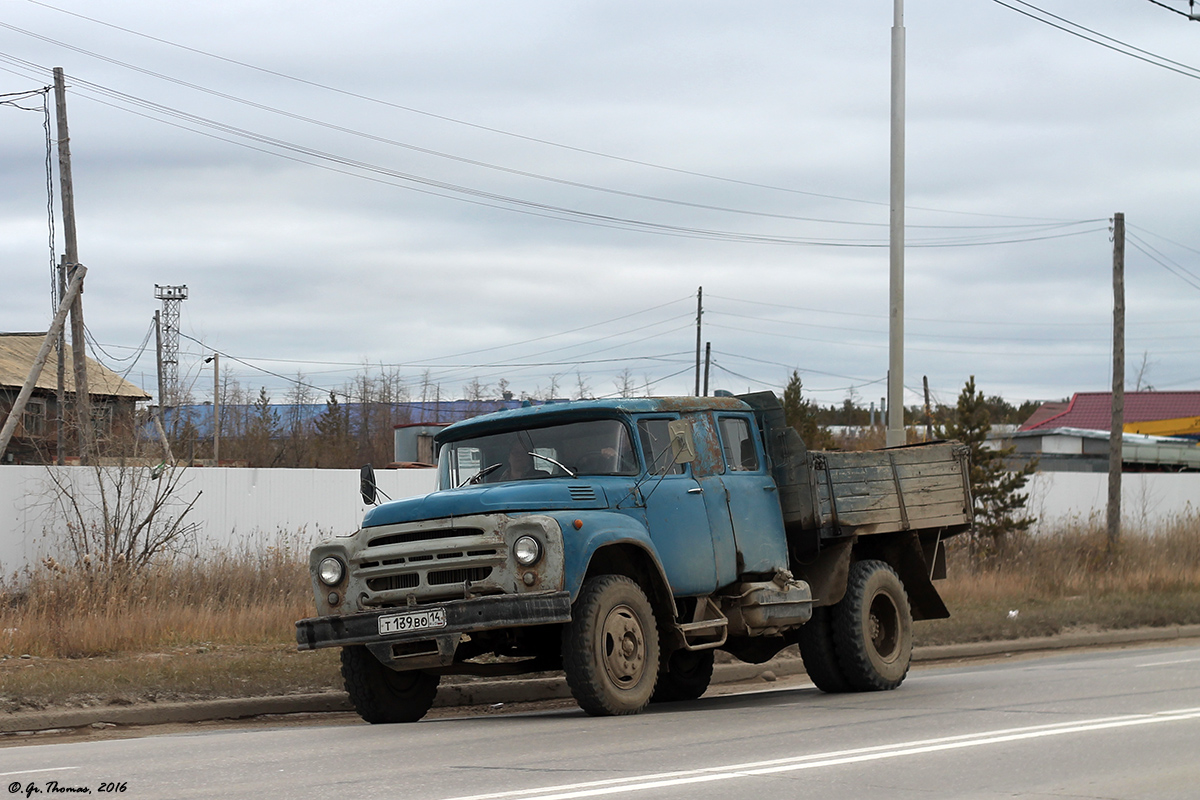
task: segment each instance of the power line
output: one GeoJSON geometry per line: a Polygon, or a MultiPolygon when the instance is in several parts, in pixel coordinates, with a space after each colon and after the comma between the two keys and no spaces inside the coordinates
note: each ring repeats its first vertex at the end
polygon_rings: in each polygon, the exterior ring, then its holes
{"type": "MultiPolygon", "coordinates": [[[[35,0],[27,0],[33,4],[96,24],[185,51],[290,81],[360,100],[450,123],[521,140],[638,166],[749,187],[813,197],[887,207],[889,202],[846,197],[766,184],[664,165],[621,156],[497,128],[384,100],[224,56],[131,29],[35,0]]],[[[998,218],[1047,220],[1043,218],[908,206],[913,210],[960,215],[998,218]]]]}
{"type": "Polygon", "coordinates": [[[1185,12],[1175,8],[1157,0],[1148,0],[1153,4],[1183,16],[1194,21],[1200,21],[1200,16],[1194,12],[1194,0],[1188,0],[1189,11],[1185,12]]]}
{"type": "Polygon", "coordinates": [[[1129,234],[1128,238],[1131,245],[1152,260],[1193,288],[1200,289],[1200,278],[1183,267],[1173,262],[1168,264],[1169,259],[1139,237],[1129,234]]]}
{"type": "Polygon", "coordinates": [[[1200,79],[1200,69],[1134,46],[1081,25],[1046,11],[1023,0],[1012,1],[1065,24],[1061,25],[1000,0],[993,0],[995,3],[1054,28],[1114,51],[1190,78],[1200,79]]]}

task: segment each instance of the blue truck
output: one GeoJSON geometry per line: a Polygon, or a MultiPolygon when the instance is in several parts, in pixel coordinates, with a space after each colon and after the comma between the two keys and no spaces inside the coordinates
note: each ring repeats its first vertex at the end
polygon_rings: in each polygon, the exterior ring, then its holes
{"type": "Polygon", "coordinates": [[[945,574],[944,541],[973,524],[966,446],[951,441],[864,452],[810,451],[786,419],[774,393],[733,396],[575,401],[497,412],[451,425],[436,435],[438,488],[428,495],[377,504],[373,473],[363,469],[363,500],[372,506],[356,532],[320,543],[311,553],[310,569],[318,616],[296,622],[300,650],[340,646],[343,681],[357,712],[370,723],[415,722],[429,710],[443,675],[499,676],[561,669],[578,704],[591,715],[637,714],[651,702],[696,699],[707,690],[717,649],[750,663],[764,663],[789,645],[798,645],[808,676],[826,692],[889,690],[901,685],[910,667],[913,621],[950,615],[932,582],[945,574]]]}

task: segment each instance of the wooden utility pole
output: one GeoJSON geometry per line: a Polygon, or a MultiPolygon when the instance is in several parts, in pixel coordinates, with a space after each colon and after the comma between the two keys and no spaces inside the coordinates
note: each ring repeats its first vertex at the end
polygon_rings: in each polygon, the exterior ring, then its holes
{"type": "Polygon", "coordinates": [[[709,380],[711,360],[711,342],[705,342],[704,368],[703,387],[703,396],[707,397],[709,394],[709,380]]]}
{"type": "Polygon", "coordinates": [[[47,360],[51,349],[59,338],[65,318],[82,288],[82,284],[86,268],[79,264],[71,283],[61,300],[55,316],[31,367],[29,374],[18,395],[0,432],[0,457],[4,453],[20,421],[29,398],[47,360]]]}
{"type": "Polygon", "coordinates": [[[924,401],[924,411],[926,426],[925,441],[929,441],[933,438],[932,433],[932,421],[930,395],[928,377],[923,375],[924,401]]]}
{"type": "Polygon", "coordinates": [[[701,384],[701,344],[702,340],[701,323],[703,310],[702,307],[702,287],[698,287],[698,296],[696,322],[696,344],[695,383],[694,396],[700,396],[701,384]]]}
{"type": "MultiPolygon", "coordinates": [[[[65,376],[65,339],[62,326],[59,326],[56,339],[57,360],[56,381],[56,465],[62,467],[65,463],[65,411],[66,407],[65,376]]],[[[65,259],[61,259],[58,266],[57,275],[58,295],[60,299],[66,296],[66,266],[65,259]]]]}
{"type": "Polygon", "coordinates": [[[1115,552],[1120,538],[1121,513],[1122,445],[1123,444],[1125,316],[1124,276],[1125,224],[1124,213],[1116,212],[1113,219],[1113,355],[1111,427],[1110,431],[1107,524],[1108,545],[1110,554],[1115,552]]]}
{"type": "MultiPolygon", "coordinates": [[[[65,93],[64,73],[60,66],[53,69],[55,88],[60,179],[65,251],[64,261],[68,280],[73,280],[80,266],[78,256],[65,93]]],[[[91,458],[93,431],[91,416],[86,363],[86,347],[82,300],[83,289],[81,285],[71,308],[71,333],[75,390],[75,414],[78,431],[81,464],[88,464],[91,458]]]]}

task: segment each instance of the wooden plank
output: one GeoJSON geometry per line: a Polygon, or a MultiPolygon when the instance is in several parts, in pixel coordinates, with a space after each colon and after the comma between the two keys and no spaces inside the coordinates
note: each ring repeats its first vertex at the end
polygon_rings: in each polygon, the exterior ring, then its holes
{"type": "MultiPolygon", "coordinates": [[[[841,535],[857,535],[862,536],[896,532],[900,529],[892,523],[877,523],[855,526],[842,525],[841,535]]],[[[913,525],[913,530],[940,528],[961,528],[967,523],[963,515],[924,519],[920,525],[913,525]]]]}
{"type": "MultiPolygon", "coordinates": [[[[897,513],[888,511],[870,511],[842,514],[839,508],[839,521],[844,531],[849,532],[849,529],[866,525],[886,525],[888,530],[899,530],[903,529],[897,513]]],[[[967,516],[959,505],[952,507],[943,507],[939,513],[923,514],[918,518],[910,514],[910,527],[915,529],[965,523],[967,516]]]]}
{"type": "MultiPolygon", "coordinates": [[[[890,465],[872,465],[874,466],[835,467],[829,468],[830,478],[835,485],[862,481],[892,481],[892,473],[890,465]]],[[[933,464],[907,465],[897,465],[896,473],[902,481],[941,477],[961,479],[962,472],[958,462],[944,462],[933,464]]]]}

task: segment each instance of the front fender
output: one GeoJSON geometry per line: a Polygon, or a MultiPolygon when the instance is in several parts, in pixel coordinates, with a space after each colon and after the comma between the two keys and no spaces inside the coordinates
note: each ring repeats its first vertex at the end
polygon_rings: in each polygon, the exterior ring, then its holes
{"type": "Polygon", "coordinates": [[[572,602],[577,598],[590,563],[596,552],[606,546],[616,544],[632,545],[642,550],[654,566],[663,586],[668,586],[662,562],[645,526],[640,521],[628,516],[607,511],[576,511],[569,514],[547,514],[559,523],[563,539],[565,576],[564,587],[570,594],[572,602]]]}

